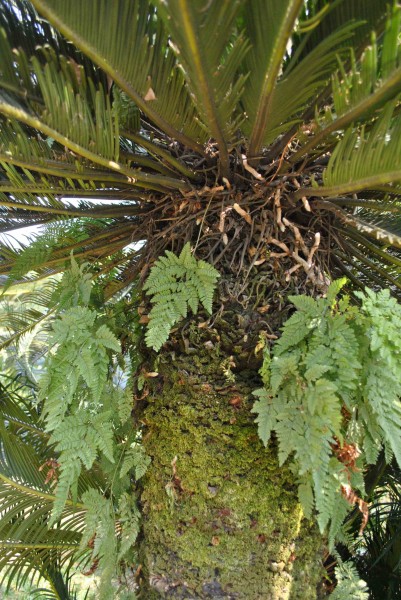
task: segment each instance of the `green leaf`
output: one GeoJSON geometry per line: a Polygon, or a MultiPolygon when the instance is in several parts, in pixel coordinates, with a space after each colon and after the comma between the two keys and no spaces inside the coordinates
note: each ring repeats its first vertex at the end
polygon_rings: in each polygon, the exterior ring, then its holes
{"type": "Polygon", "coordinates": [[[202,153],[203,149],[197,141],[200,131],[196,121],[195,113],[180,72],[174,68],[175,64],[174,56],[171,50],[166,48],[167,36],[158,19],[154,20],[154,10],[147,1],[118,0],[112,4],[106,0],[90,0],[82,4],[74,0],[33,0],[33,4],[38,11],[110,76],[116,83],[158,127],[172,137],[202,153]],[[187,125],[185,134],[180,132],[184,121],[187,125]],[[164,68],[159,69],[163,56],[164,68]],[[138,56],[147,58],[139,61],[138,56]],[[149,96],[150,88],[154,93],[149,96]]]}
{"type": "Polygon", "coordinates": [[[168,250],[165,256],[158,259],[152,268],[143,288],[148,295],[152,296],[151,301],[153,306],[149,314],[149,322],[146,335],[146,342],[148,346],[158,351],[167,339],[173,326],[181,319],[186,317],[188,305],[194,313],[198,310],[199,301],[210,315],[211,314],[213,296],[219,274],[213,266],[201,260],[197,261],[192,254],[190,244],[186,243],[178,257],[168,250]]]}
{"type": "MultiPolygon", "coordinates": [[[[302,122],[302,111],[309,107],[311,102],[318,98],[320,91],[324,89],[338,61],[338,54],[341,50],[341,45],[350,38],[355,28],[354,23],[345,26],[326,38],[297,65],[291,69],[283,68],[283,72],[277,81],[271,93],[271,106],[262,139],[263,144],[267,145],[273,143],[281,133],[288,132],[293,125],[302,122]]],[[[244,94],[244,103],[248,110],[252,110],[250,105],[254,90],[250,88],[244,94]]],[[[244,124],[245,131],[249,134],[249,128],[253,123],[251,119],[244,124]]],[[[253,76],[251,71],[249,83],[251,85],[253,76]]],[[[260,60],[255,56],[255,61],[260,60]]]]}
{"type": "Polygon", "coordinates": [[[350,507],[348,498],[343,491],[350,486],[355,498],[364,493],[362,472],[365,464],[377,460],[379,446],[383,446],[389,461],[393,455],[401,463],[401,446],[398,433],[401,427],[401,373],[399,359],[401,344],[399,333],[401,326],[401,307],[388,291],[374,292],[370,290],[357,294],[362,302],[361,308],[351,305],[348,297],[337,301],[336,297],[346,281],[340,280],[331,284],[326,297],[316,299],[303,295],[290,298],[297,310],[284,324],[282,337],[273,345],[272,358],[268,357],[262,369],[268,369],[270,376],[265,378],[264,387],[254,392],[258,399],[251,410],[257,414],[258,434],[265,446],[274,431],[277,437],[279,464],[291,460],[293,470],[299,478],[299,496],[307,516],[311,516],[315,505],[319,527],[322,533],[327,529],[330,548],[333,544],[350,507]]]}
{"type": "Polygon", "coordinates": [[[323,196],[333,196],[351,193],[366,189],[373,189],[381,185],[401,180],[400,138],[401,126],[401,118],[394,115],[395,103],[389,103],[385,108],[372,129],[368,132],[362,127],[359,131],[352,127],[347,130],[342,140],[338,142],[332,154],[328,165],[323,174],[323,186],[313,193],[323,196]]]}
{"type": "Polygon", "coordinates": [[[133,469],[135,474],[135,479],[138,480],[145,474],[150,463],[150,458],[145,453],[142,447],[137,444],[133,444],[127,451],[124,456],[120,471],[120,478],[124,477],[128,473],[133,469]]]}
{"type": "Polygon", "coordinates": [[[331,307],[335,301],[336,300],[338,295],[347,282],[347,278],[343,278],[335,280],[329,285],[326,296],[328,302],[331,307]]]}
{"type": "Polygon", "coordinates": [[[342,562],[336,567],[335,572],[337,581],[337,585],[331,596],[333,600],[348,600],[351,598],[354,600],[367,600],[369,596],[369,591],[365,582],[360,577],[356,569],[351,562],[342,562]]]}
{"type": "Polygon", "coordinates": [[[251,130],[248,153],[251,158],[258,155],[262,146],[267,126],[273,107],[272,99],[277,79],[281,68],[287,45],[292,33],[295,22],[303,5],[303,0],[289,0],[285,3],[280,0],[273,0],[267,4],[262,0],[256,0],[248,4],[245,14],[245,22],[249,39],[253,40],[253,47],[248,58],[249,79],[244,97],[248,114],[250,115],[251,130]]]}
{"type": "Polygon", "coordinates": [[[314,503],[314,499],[312,486],[310,481],[307,480],[299,484],[298,490],[298,494],[299,500],[302,506],[305,518],[310,519],[312,518],[312,514],[314,503]]]}
{"type": "MultiPolygon", "coordinates": [[[[0,90],[0,113],[11,120],[15,120],[52,138],[63,146],[94,163],[113,171],[124,174],[140,187],[151,187],[155,185],[157,190],[163,181],[169,187],[186,187],[183,182],[162,176],[146,174],[137,169],[131,169],[107,156],[103,156],[89,149],[95,142],[90,134],[97,130],[99,139],[103,137],[103,128],[100,120],[95,123],[85,117],[82,124],[77,119],[79,112],[82,108],[79,102],[79,97],[75,97],[72,91],[66,88],[68,94],[66,101],[72,108],[72,113],[66,113],[60,102],[56,103],[57,99],[61,100],[56,91],[57,87],[55,83],[47,98],[47,108],[40,117],[30,113],[7,94],[0,90]]],[[[109,138],[115,141],[115,132],[109,138]]],[[[112,123],[108,123],[107,129],[111,127],[112,123]]],[[[84,115],[90,112],[87,108],[84,115]]],[[[98,98],[104,98],[100,94],[98,98]]]]}
{"type": "Polygon", "coordinates": [[[217,142],[223,175],[228,176],[229,172],[227,143],[232,140],[240,123],[236,114],[236,109],[244,87],[245,76],[238,74],[240,65],[249,47],[241,34],[232,42],[233,26],[242,2],[229,0],[210,0],[205,11],[203,0],[170,0],[157,3],[172,38],[172,46],[185,73],[187,81],[202,119],[205,128],[217,142]],[[208,43],[211,38],[213,43],[208,43]]]}
{"type": "Polygon", "coordinates": [[[263,388],[253,391],[253,394],[260,398],[254,404],[251,412],[255,413],[258,415],[255,421],[258,425],[258,434],[264,445],[267,446],[269,439],[270,441],[271,434],[274,429],[276,421],[268,394],[263,388]]]}
{"type": "MultiPolygon", "coordinates": [[[[400,29],[400,9],[395,4],[393,10],[387,21],[385,34],[380,48],[376,48],[376,39],[372,40],[372,45],[366,48],[360,62],[356,61],[353,53],[351,53],[351,70],[347,70],[345,66],[340,63],[341,67],[339,73],[334,75],[332,86],[333,90],[334,110],[326,112],[322,122],[317,119],[318,130],[304,146],[291,157],[291,162],[297,162],[301,157],[310,152],[321,143],[331,143],[330,137],[335,132],[346,129],[351,123],[367,120],[375,110],[399,95],[401,79],[401,72],[398,49],[394,42],[400,29]]],[[[377,7],[380,12],[384,9],[378,1],[377,7]]]]}

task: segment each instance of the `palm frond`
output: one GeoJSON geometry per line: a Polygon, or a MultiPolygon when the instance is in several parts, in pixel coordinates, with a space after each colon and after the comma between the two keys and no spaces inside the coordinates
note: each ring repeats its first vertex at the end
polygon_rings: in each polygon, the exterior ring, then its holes
{"type": "MultiPolygon", "coordinates": [[[[25,244],[19,241],[19,248],[9,248],[5,245],[0,245],[3,252],[3,261],[0,266],[0,272],[9,274],[7,285],[15,283],[31,271],[35,271],[41,277],[46,277],[64,267],[73,251],[76,258],[90,258],[100,261],[104,258],[114,254],[132,242],[140,240],[141,235],[140,231],[133,235],[132,230],[132,223],[128,220],[121,223],[117,220],[74,219],[47,224],[42,233],[34,236],[25,244]]],[[[129,214],[129,207],[125,212],[129,214]]]]}
{"type": "Polygon", "coordinates": [[[172,38],[171,44],[181,65],[194,98],[196,106],[200,113],[204,127],[216,141],[218,146],[223,175],[228,176],[228,153],[227,144],[232,139],[245,115],[236,115],[236,108],[243,91],[245,76],[239,74],[235,82],[235,76],[248,49],[248,45],[243,35],[239,34],[231,41],[234,23],[242,3],[238,0],[212,0],[205,11],[203,0],[168,0],[168,2],[159,2],[158,5],[172,38]]]}
{"type": "Polygon", "coordinates": [[[19,371],[31,385],[36,385],[41,362],[45,353],[48,349],[48,334],[54,311],[51,307],[55,306],[58,283],[55,279],[49,279],[39,284],[11,287],[4,293],[3,298],[0,302],[0,348],[9,348],[2,363],[5,368],[11,366],[19,371]]]}
{"type": "Polygon", "coordinates": [[[7,581],[7,586],[15,585],[19,586],[35,575],[54,582],[57,572],[61,578],[61,570],[71,567],[74,555],[78,551],[84,520],[84,512],[81,506],[69,503],[64,511],[62,520],[57,527],[49,528],[47,523],[53,506],[54,497],[50,484],[46,480],[46,474],[42,467],[52,460],[51,450],[46,444],[46,437],[39,423],[39,415],[32,407],[32,399],[0,385],[0,419],[1,441],[0,480],[1,516],[0,525],[0,569],[3,581],[7,581]]]}
{"type": "MultiPolygon", "coordinates": [[[[95,132],[84,119],[82,129],[76,118],[80,109],[79,104],[74,102],[71,95],[67,100],[73,104],[72,112],[66,119],[66,113],[60,104],[53,113],[53,108],[39,118],[26,110],[6,93],[2,92],[0,96],[0,113],[12,120],[16,120],[38,131],[68,148],[71,151],[109,170],[124,174],[130,182],[140,187],[163,190],[163,185],[174,188],[185,188],[187,184],[178,180],[161,176],[147,174],[137,169],[132,169],[106,157],[96,154],[89,150],[92,138],[90,134],[95,132]],[[45,117],[53,114],[49,125],[45,117]],[[54,120],[57,116],[61,118],[55,124],[54,120]],[[73,131],[71,131],[71,122],[74,122],[73,131]]],[[[99,139],[103,138],[100,126],[102,119],[96,127],[99,139]]],[[[112,119],[106,123],[109,130],[112,126],[112,119]]],[[[56,97],[58,96],[54,88],[52,94],[56,97]]],[[[102,112],[104,106],[98,109],[102,112]]]]}
{"type": "Polygon", "coordinates": [[[167,36],[159,19],[153,19],[154,11],[147,1],[118,0],[112,3],[105,0],[93,0],[83,3],[72,0],[63,1],[55,0],[36,0],[31,4],[60,31],[108,74],[111,79],[131,98],[142,112],[158,127],[173,138],[203,154],[204,150],[197,140],[204,140],[205,136],[198,124],[195,111],[181,73],[175,66],[175,58],[173,52],[167,47],[167,36]],[[184,133],[181,128],[185,122],[184,133]]]}
{"type": "MultiPolygon", "coordinates": [[[[104,85],[98,83],[85,73],[84,68],[66,57],[58,55],[53,49],[46,47],[36,51],[35,56],[27,57],[20,48],[19,55],[23,56],[27,67],[25,76],[35,82],[37,99],[31,101],[27,95],[23,98],[6,89],[1,92],[0,111],[9,119],[19,121],[38,130],[47,137],[46,142],[51,147],[55,142],[71,150],[76,154],[113,171],[119,171],[129,178],[131,185],[137,179],[152,179],[152,174],[142,173],[141,169],[133,169],[123,162],[119,163],[120,150],[119,131],[119,109],[121,113],[121,95],[116,94],[120,102],[114,104],[110,93],[105,93],[104,85]],[[75,149],[69,146],[68,141],[73,142],[75,149]],[[90,150],[94,147],[98,150],[95,154],[90,150]]],[[[3,45],[8,48],[8,53],[3,56],[4,69],[13,70],[13,48],[3,34],[3,45]]],[[[136,156],[138,164],[151,167],[158,162],[147,159],[141,153],[136,156]]],[[[173,186],[177,186],[173,178],[165,178],[173,186]]],[[[20,82],[20,90],[24,90],[24,81],[20,82]]],[[[131,163],[135,161],[135,156],[131,156],[131,163]]]]}
{"type": "Polygon", "coordinates": [[[383,471],[375,489],[372,494],[370,516],[366,529],[356,543],[357,551],[353,559],[361,574],[369,586],[372,599],[377,600],[383,598],[397,600],[401,599],[401,565],[400,561],[401,537],[401,507],[400,470],[396,464],[392,463],[383,471]]]}
{"type": "Polygon", "coordinates": [[[279,0],[273,0],[267,3],[262,0],[255,0],[247,4],[245,15],[245,22],[248,38],[253,42],[253,47],[247,58],[247,68],[249,75],[246,94],[244,96],[246,110],[249,115],[251,127],[248,152],[251,157],[257,156],[261,149],[269,119],[272,113],[272,100],[275,87],[286,51],[287,45],[291,37],[294,25],[303,5],[303,0],[290,0],[286,3],[279,0]]]}
{"type": "Polygon", "coordinates": [[[373,29],[380,33],[384,27],[385,17],[389,4],[388,0],[338,0],[328,3],[323,0],[308,0],[305,4],[304,13],[310,24],[308,35],[306,39],[294,40],[296,48],[301,42],[302,48],[298,55],[300,60],[311,52],[324,40],[334,32],[340,29],[345,25],[355,21],[359,23],[352,40],[354,49],[358,55],[368,42],[373,29]]]}
{"type": "MultiPolygon", "coordinates": [[[[302,113],[309,105],[310,101],[318,96],[321,90],[325,88],[333,70],[337,65],[338,57],[341,52],[341,46],[354,33],[356,26],[351,23],[338,30],[325,39],[315,48],[298,64],[293,68],[284,71],[274,87],[271,97],[271,107],[262,140],[264,145],[270,145],[281,133],[289,131],[292,125],[303,122],[302,113]]],[[[250,94],[244,98],[252,98],[250,94]]]]}
{"type": "Polygon", "coordinates": [[[344,64],[340,62],[340,69],[333,77],[332,85],[333,95],[333,110],[326,110],[322,119],[318,117],[314,126],[318,130],[290,159],[293,164],[322,143],[330,143],[330,137],[333,133],[344,129],[352,123],[367,119],[373,115],[375,110],[381,107],[390,100],[398,96],[401,83],[401,68],[397,41],[401,23],[401,10],[395,4],[387,20],[382,44],[378,44],[373,36],[372,44],[366,47],[360,61],[355,60],[355,54],[351,50],[351,67],[348,71],[344,64]]]}
{"type": "MultiPolygon", "coordinates": [[[[333,151],[327,167],[323,173],[323,185],[319,189],[318,196],[339,196],[368,189],[374,189],[378,186],[401,181],[401,116],[394,117],[394,103],[388,103],[372,129],[366,133],[364,126],[358,130],[353,127],[348,129],[333,151]]],[[[307,190],[306,195],[313,194],[312,190],[307,190]]]]}

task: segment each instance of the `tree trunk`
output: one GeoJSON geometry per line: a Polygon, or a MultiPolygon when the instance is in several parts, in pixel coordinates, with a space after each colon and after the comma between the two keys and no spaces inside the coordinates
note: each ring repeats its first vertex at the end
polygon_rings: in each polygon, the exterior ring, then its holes
{"type": "Polygon", "coordinates": [[[245,334],[244,315],[234,314],[229,320],[216,322],[213,329],[205,330],[193,323],[182,328],[174,336],[182,342],[172,343],[159,356],[157,368],[159,375],[143,415],[145,448],[153,460],[143,486],[142,503],[144,516],[141,558],[144,587],[141,599],[170,598],[235,600],[312,600],[319,597],[318,590],[322,575],[322,540],[314,525],[304,520],[297,500],[295,478],[288,468],[278,466],[274,441],[266,450],[259,439],[251,410],[254,400],[250,392],[260,386],[254,355],[256,341],[245,334]]]}

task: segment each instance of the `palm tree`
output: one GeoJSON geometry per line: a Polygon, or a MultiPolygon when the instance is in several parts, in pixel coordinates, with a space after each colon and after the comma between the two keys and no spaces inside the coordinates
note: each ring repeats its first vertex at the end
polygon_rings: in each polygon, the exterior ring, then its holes
{"type": "Polygon", "coordinates": [[[137,304],[142,325],[149,321],[149,289],[145,283],[156,260],[167,250],[177,255],[191,248],[193,257],[213,265],[220,276],[210,321],[206,309],[178,321],[165,344],[163,337],[149,345],[160,349],[158,355],[140,340],[141,363],[135,387],[134,408],[152,464],[144,481],[141,499],[143,518],[138,577],[144,598],[316,598],[320,594],[322,537],[313,524],[301,517],[294,474],[277,463],[274,442],[266,450],[258,440],[250,409],[261,360],[255,351],[261,330],[273,340],[289,312],[289,294],[323,295],[330,279],[344,273],[353,286],[388,285],[395,294],[400,291],[401,239],[397,232],[401,171],[401,120],[400,9],[386,0],[159,0],[0,0],[0,224],[2,233],[35,223],[45,227],[42,237],[25,249],[2,243],[0,272],[12,282],[45,278],[65,269],[72,251],[76,260],[90,262],[97,281],[103,286],[104,301],[143,290],[137,304]]]}

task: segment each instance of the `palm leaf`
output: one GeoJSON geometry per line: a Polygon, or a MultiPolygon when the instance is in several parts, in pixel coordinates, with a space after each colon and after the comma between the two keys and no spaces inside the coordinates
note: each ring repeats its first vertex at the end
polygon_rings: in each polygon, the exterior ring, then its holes
{"type": "Polygon", "coordinates": [[[73,0],[62,1],[56,0],[36,0],[32,4],[60,31],[108,74],[116,83],[135,103],[145,115],[162,130],[185,145],[203,153],[203,147],[197,142],[197,138],[206,139],[198,125],[194,109],[180,72],[175,67],[174,53],[166,46],[167,38],[159,19],[155,21],[148,16],[155,13],[147,1],[118,0],[112,3],[105,0],[93,0],[83,3],[73,0]],[[184,121],[186,133],[180,132],[184,121]],[[138,61],[138,57],[148,57],[138,61]],[[154,94],[149,94],[150,88],[154,94]]]}
{"type": "MultiPolygon", "coordinates": [[[[61,106],[55,108],[55,112],[49,110],[46,115],[54,114],[50,121],[52,125],[48,124],[46,118],[41,119],[26,111],[21,105],[17,103],[6,93],[0,93],[0,113],[11,120],[15,120],[39,131],[49,138],[53,139],[75,153],[101,166],[125,175],[131,183],[134,183],[140,187],[149,187],[155,189],[163,189],[163,184],[169,187],[186,187],[184,183],[163,176],[149,175],[135,169],[131,169],[106,157],[94,153],[89,149],[92,138],[86,120],[82,123],[83,127],[74,127],[74,131],[70,131],[71,117],[73,123],[77,124],[76,118],[80,109],[79,104],[73,101],[73,96],[69,95],[68,102],[72,102],[73,112],[67,119],[65,113],[61,106]],[[54,115],[61,118],[55,124],[54,115]]],[[[113,126],[111,118],[107,123],[107,130],[113,126]]],[[[57,93],[53,87],[49,100],[52,94],[57,98],[57,93]]],[[[102,130],[98,128],[98,137],[102,139],[102,130]]],[[[103,113],[104,104],[98,109],[103,113]]],[[[105,116],[107,109],[102,115],[105,116]]],[[[92,126],[92,133],[95,131],[92,126]]],[[[103,121],[100,119],[99,125],[103,121]]]]}
{"type": "Polygon", "coordinates": [[[362,536],[355,543],[357,550],[354,560],[362,576],[369,585],[372,598],[376,600],[383,598],[396,600],[401,597],[400,591],[401,569],[400,557],[401,539],[401,522],[400,501],[401,497],[399,468],[393,463],[385,469],[379,464],[375,471],[379,473],[379,480],[371,496],[370,518],[362,536]]]}
{"type": "Polygon", "coordinates": [[[328,3],[323,0],[310,0],[305,3],[304,13],[311,25],[307,39],[302,44],[302,50],[299,54],[300,59],[306,56],[335,31],[352,22],[358,22],[359,26],[355,31],[353,38],[353,46],[359,55],[358,49],[364,48],[369,39],[372,29],[380,32],[384,25],[385,15],[389,4],[388,0],[338,0],[328,3]]]}
{"type": "Polygon", "coordinates": [[[7,388],[0,385],[0,419],[1,441],[0,480],[0,494],[2,510],[2,518],[0,522],[0,569],[3,580],[7,580],[7,586],[22,585],[35,574],[51,581],[54,588],[55,579],[59,579],[56,589],[63,584],[60,570],[71,566],[80,541],[84,517],[83,507],[69,502],[64,510],[62,522],[58,527],[49,529],[47,524],[53,506],[54,498],[50,485],[45,481],[45,472],[41,470],[41,465],[51,458],[51,451],[46,444],[46,436],[40,427],[38,414],[32,408],[30,398],[15,392],[8,384],[7,388]]]}
{"type": "MultiPolygon", "coordinates": [[[[309,106],[310,101],[318,96],[319,92],[324,89],[330,76],[338,61],[338,54],[341,50],[341,46],[355,30],[355,25],[351,24],[340,29],[324,40],[315,48],[298,64],[293,68],[286,69],[275,85],[271,95],[271,106],[262,139],[263,144],[268,145],[274,141],[281,133],[289,130],[293,124],[301,122],[302,111],[309,106]]],[[[245,99],[252,98],[251,91],[248,95],[244,95],[245,99]]]]}
{"type": "Polygon", "coordinates": [[[397,40],[401,23],[400,8],[395,5],[386,23],[386,28],[382,44],[378,47],[375,38],[370,46],[366,47],[360,62],[356,61],[353,51],[351,54],[351,69],[347,72],[344,65],[340,63],[341,68],[333,77],[332,87],[333,91],[333,111],[326,111],[323,119],[317,119],[317,131],[306,144],[291,157],[291,163],[297,162],[301,157],[310,152],[320,144],[329,141],[332,134],[337,131],[344,129],[352,123],[366,119],[387,102],[399,94],[401,82],[401,71],[397,40]]]}
{"type": "MultiPolygon", "coordinates": [[[[393,117],[394,111],[394,103],[389,103],[385,108],[373,128],[367,134],[364,128],[357,130],[351,128],[347,130],[342,140],[338,143],[333,152],[328,165],[323,174],[323,184],[317,193],[321,196],[334,196],[356,192],[367,189],[374,189],[378,186],[401,181],[401,116],[393,117]]],[[[306,195],[313,194],[312,190],[307,190],[306,195]]]]}
{"type": "MultiPolygon", "coordinates": [[[[105,94],[104,86],[95,82],[91,77],[86,75],[83,67],[72,63],[64,57],[60,57],[50,48],[44,48],[29,59],[20,48],[19,53],[29,68],[28,77],[37,82],[36,93],[40,98],[29,103],[28,98],[24,100],[5,90],[0,95],[0,111],[7,117],[34,127],[48,137],[47,143],[57,142],[79,155],[113,171],[119,171],[130,177],[131,184],[137,179],[153,177],[136,169],[132,169],[123,163],[118,163],[120,150],[118,109],[122,102],[112,105],[110,94],[105,94]],[[99,150],[99,154],[90,151],[94,146],[99,150]],[[74,143],[74,150],[67,142],[74,143]]],[[[9,52],[2,58],[6,69],[12,70],[14,53],[10,44],[4,37],[3,41],[9,52]]],[[[144,157],[138,153],[137,158],[139,165],[144,164],[144,157]]],[[[145,165],[151,166],[156,163],[145,159],[145,165]]],[[[170,177],[170,183],[174,188],[176,184],[170,177]]],[[[136,158],[132,155],[131,162],[136,158]]]]}
{"type": "Polygon", "coordinates": [[[286,3],[279,0],[273,0],[267,4],[262,0],[254,0],[248,4],[245,19],[248,37],[253,41],[253,47],[247,59],[247,65],[249,73],[248,88],[244,96],[246,110],[250,117],[251,129],[248,152],[251,157],[257,156],[260,151],[269,119],[272,113],[272,102],[273,94],[285,54],[288,42],[292,34],[294,25],[303,5],[303,0],[290,0],[286,3]]]}
{"type": "Polygon", "coordinates": [[[0,348],[10,348],[2,364],[6,367],[12,363],[14,370],[18,369],[32,385],[36,385],[38,372],[40,372],[40,363],[48,347],[48,333],[54,311],[52,309],[55,303],[55,293],[57,289],[57,281],[49,280],[37,285],[26,286],[20,290],[21,285],[8,289],[0,304],[0,348]]]}
{"type": "Polygon", "coordinates": [[[238,35],[234,41],[230,40],[235,20],[242,3],[238,0],[212,0],[205,11],[203,0],[170,0],[166,2],[158,2],[159,8],[172,37],[172,45],[181,64],[205,128],[217,142],[223,175],[228,176],[228,157],[227,142],[231,141],[244,115],[236,116],[236,107],[243,91],[245,77],[240,75],[234,84],[235,76],[247,51],[247,43],[242,35],[238,35]]]}

